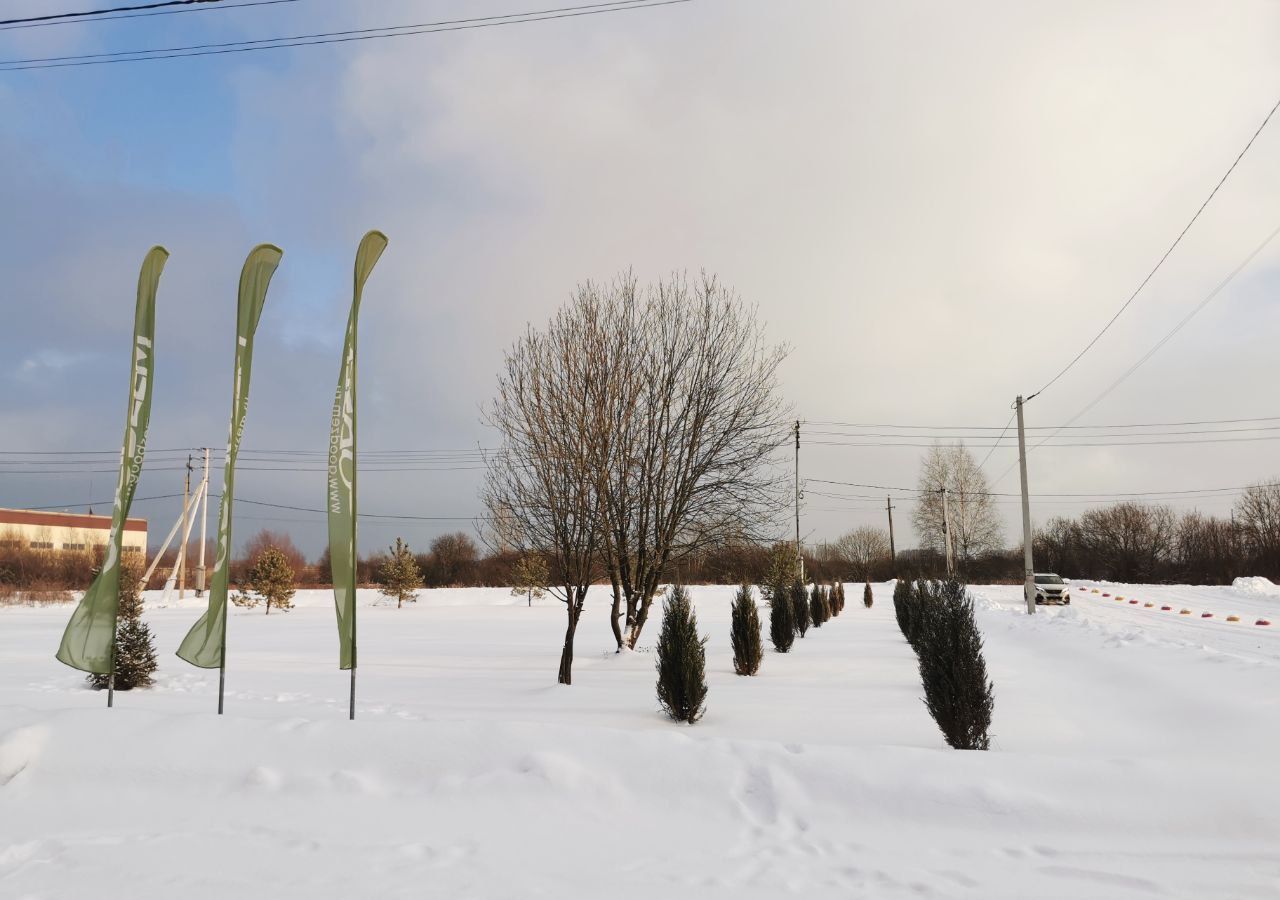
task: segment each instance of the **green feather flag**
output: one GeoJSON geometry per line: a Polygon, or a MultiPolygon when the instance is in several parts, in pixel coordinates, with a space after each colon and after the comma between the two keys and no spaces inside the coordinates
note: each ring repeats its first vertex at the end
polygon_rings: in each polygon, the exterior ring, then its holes
{"type": "Polygon", "coordinates": [[[138,280],[128,406],[120,469],[113,505],[112,522],[101,569],[75,610],[65,630],[56,658],[71,667],[95,674],[111,674],[114,662],[114,648],[118,608],[123,531],[142,469],[154,382],[154,315],[158,282],[169,255],[163,247],[155,246],[147,253],[138,280]]]}
{"type": "Polygon", "coordinates": [[[254,336],[271,279],[283,255],[281,250],[273,245],[262,244],[251,250],[242,270],[239,287],[232,414],[225,463],[223,489],[218,516],[216,557],[208,597],[208,608],[183,640],[176,655],[193,665],[204,668],[225,668],[226,611],[231,543],[231,527],[235,464],[240,447],[248,401],[254,336]]]}
{"type": "Polygon", "coordinates": [[[380,231],[370,231],[362,238],[357,252],[354,270],[354,293],[349,315],[331,421],[331,436],[329,449],[327,503],[330,558],[340,644],[340,668],[344,670],[356,668],[356,376],[358,316],[364,285],[387,245],[388,239],[380,231]]]}

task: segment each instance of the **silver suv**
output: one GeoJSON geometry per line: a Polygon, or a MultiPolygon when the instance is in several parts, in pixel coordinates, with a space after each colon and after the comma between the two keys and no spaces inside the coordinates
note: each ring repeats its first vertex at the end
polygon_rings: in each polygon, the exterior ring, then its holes
{"type": "Polygon", "coordinates": [[[1036,592],[1035,601],[1037,605],[1046,604],[1070,604],[1070,593],[1066,582],[1059,575],[1048,573],[1036,573],[1034,577],[1035,588],[1036,592]]]}

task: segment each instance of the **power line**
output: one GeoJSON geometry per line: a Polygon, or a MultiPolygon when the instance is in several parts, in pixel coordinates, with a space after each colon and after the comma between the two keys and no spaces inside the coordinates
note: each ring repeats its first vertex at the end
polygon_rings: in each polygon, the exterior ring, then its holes
{"type": "Polygon", "coordinates": [[[224,0],[159,0],[161,1],[146,4],[85,11],[59,13],[23,18],[0,20],[0,25],[12,25],[28,23],[50,22],[57,20],[67,20],[103,16],[119,13],[158,9],[164,7],[191,6],[198,4],[220,3],[224,0]]]}
{"type": "Polygon", "coordinates": [[[0,60],[0,71],[9,71],[84,66],[215,55],[370,40],[393,37],[469,30],[653,8],[686,3],[693,0],[618,0],[610,3],[598,3],[544,10],[407,25],[307,34],[243,41],[56,57],[0,60]]]}
{"type": "MultiPolygon", "coordinates": [[[[251,7],[267,6],[298,2],[300,0],[242,0],[242,2],[227,2],[227,0],[216,0],[217,6],[202,5],[171,9],[158,9],[148,12],[137,12],[107,15],[103,14],[96,15],[92,21],[96,23],[111,21],[195,12],[215,11],[251,7]]],[[[22,24],[0,25],[0,31],[54,26],[83,23],[79,19],[65,19],[45,21],[26,19],[28,20],[12,20],[22,24]]],[[[148,9],[151,7],[125,7],[121,9],[148,9]]]]}
{"type": "Polygon", "coordinates": [[[1253,134],[1188,222],[1154,266],[1129,297],[1103,327],[1070,362],[1036,391],[1026,398],[1026,402],[1041,394],[1055,383],[1072,368],[1104,335],[1132,303],[1154,276],[1191,228],[1248,151],[1276,112],[1280,107],[1279,99],[1267,113],[1253,134]]]}
{"type": "MultiPolygon", "coordinates": [[[[1109,439],[1193,435],[1214,435],[1272,431],[1280,431],[1280,425],[1259,425],[1239,428],[1226,428],[1161,431],[1135,431],[1127,433],[1109,432],[1089,426],[1077,426],[1091,431],[1100,430],[1100,434],[1074,434],[1068,436],[1077,439],[1109,439]]],[[[958,441],[964,440],[1001,441],[1010,426],[1006,425],[1005,430],[994,438],[988,434],[948,434],[873,432],[807,432],[810,434],[858,439],[869,438],[893,438],[915,440],[931,438],[935,440],[958,441]]],[[[1046,441],[1070,426],[1064,425],[1054,429],[1055,434],[1044,437],[1046,441]]]]}
{"type": "MultiPolygon", "coordinates": [[[[1177,496],[1203,494],[1217,494],[1244,491],[1256,486],[1272,486],[1276,482],[1261,482],[1253,485],[1189,489],[1153,490],[1134,492],[1087,492],[1065,493],[1038,493],[1034,496],[1046,498],[1101,498],[1106,499],[1150,497],[1157,496],[1177,496]]],[[[812,478],[808,478],[804,480],[818,483],[920,494],[932,493],[931,489],[897,487],[812,478]]],[[[1020,498],[1020,493],[1014,493],[987,491],[964,491],[966,495],[1014,498],[1020,498]]],[[[842,499],[846,496],[850,499],[864,499],[864,495],[847,495],[823,494],[834,499],[842,499]]]]}
{"type": "MultiPolygon", "coordinates": [[[[1168,446],[1252,442],[1280,440],[1280,435],[1262,435],[1256,436],[1178,440],[1093,441],[1079,441],[1048,443],[1048,436],[1038,444],[1035,448],[1120,447],[1151,446],[1164,445],[1168,446]]],[[[889,447],[932,448],[937,444],[902,441],[869,441],[865,442],[811,441],[808,445],[856,447],[868,448],[875,447],[889,447]]],[[[976,449],[995,448],[1003,445],[995,443],[991,444],[972,444],[966,445],[976,449]]]]}
{"type": "MultiPolygon", "coordinates": [[[[1057,430],[1072,427],[1083,429],[1121,429],[1192,426],[1260,422],[1280,421],[1280,415],[1247,418],[1169,422],[1083,425],[1029,426],[1025,430],[1057,430]]],[[[854,428],[881,428],[906,430],[910,429],[938,431],[959,430],[971,431],[988,430],[992,431],[1001,430],[1001,426],[987,425],[936,425],[832,422],[813,422],[809,424],[854,428]]]]}

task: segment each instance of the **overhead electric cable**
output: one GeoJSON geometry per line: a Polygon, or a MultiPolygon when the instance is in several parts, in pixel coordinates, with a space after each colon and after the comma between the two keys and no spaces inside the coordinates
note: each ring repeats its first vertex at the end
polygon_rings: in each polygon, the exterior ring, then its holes
{"type": "Polygon", "coordinates": [[[1072,368],[1103,336],[1133,302],[1176,248],[1235,169],[1280,107],[1280,99],[1270,109],[1245,145],[1196,211],[1155,265],[1132,293],[1098,333],[1064,367],[1024,401],[1028,402],[1041,394],[1055,383],[1072,368]]]}
{"type": "Polygon", "coordinates": [[[0,25],[8,25],[88,18],[108,15],[116,13],[158,9],[164,7],[193,6],[200,4],[220,3],[224,0],[159,0],[153,3],[84,11],[57,13],[31,17],[0,20],[0,25]]]}
{"type": "Polygon", "coordinates": [[[282,37],[189,46],[110,52],[59,57],[0,60],[0,71],[16,71],[217,55],[265,50],[352,42],[393,37],[469,30],[645,9],[688,3],[693,0],[620,0],[612,3],[599,3],[543,10],[407,25],[297,35],[282,37]]]}
{"type": "Polygon", "coordinates": [[[95,23],[197,12],[227,10],[250,7],[271,6],[299,2],[299,0],[241,0],[241,2],[228,2],[228,0],[217,0],[217,5],[197,5],[171,9],[156,9],[145,12],[120,12],[120,10],[141,9],[151,9],[151,6],[137,7],[123,7],[118,10],[106,11],[95,13],[93,19],[56,19],[48,21],[37,19],[27,19],[11,20],[14,24],[0,24],[0,31],[79,24],[84,24],[87,20],[95,23]]]}

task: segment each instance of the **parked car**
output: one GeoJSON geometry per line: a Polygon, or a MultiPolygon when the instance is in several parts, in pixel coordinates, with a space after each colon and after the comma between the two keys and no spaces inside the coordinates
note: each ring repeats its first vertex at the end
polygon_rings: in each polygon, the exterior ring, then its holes
{"type": "Polygon", "coordinates": [[[1036,592],[1035,601],[1036,605],[1047,604],[1070,604],[1070,592],[1066,581],[1056,574],[1048,573],[1036,573],[1034,579],[1036,592]]]}

